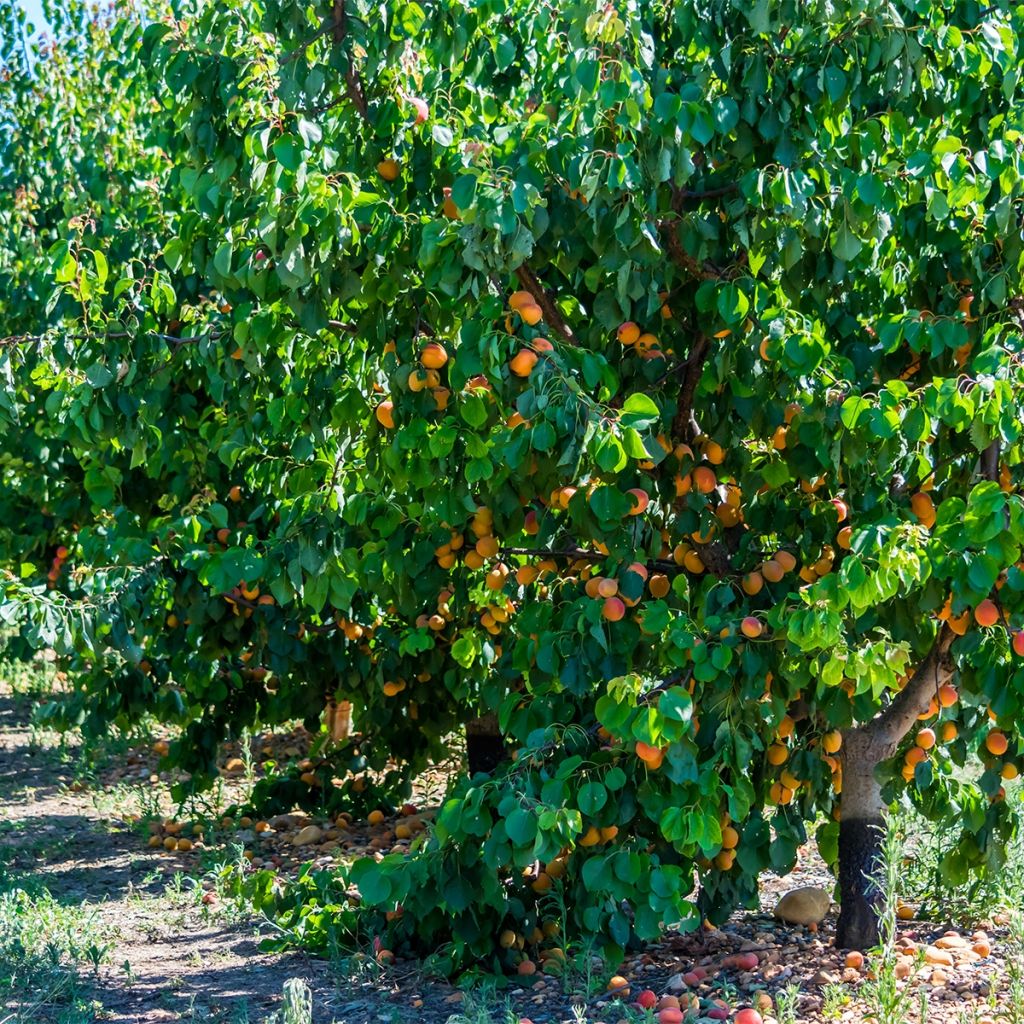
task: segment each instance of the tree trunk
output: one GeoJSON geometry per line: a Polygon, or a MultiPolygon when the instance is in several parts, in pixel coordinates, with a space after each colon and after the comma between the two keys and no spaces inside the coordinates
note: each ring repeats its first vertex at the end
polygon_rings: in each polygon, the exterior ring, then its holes
{"type": "Polygon", "coordinates": [[[837,925],[836,947],[865,950],[879,943],[878,916],[882,895],[877,884],[880,850],[885,824],[881,787],[875,775],[877,764],[892,754],[868,736],[855,730],[844,736],[839,855],[840,914],[837,925]]]}
{"type": "Polygon", "coordinates": [[[956,635],[943,623],[930,649],[899,693],[874,719],[844,733],[842,751],[843,773],[839,843],[839,880],[841,905],[836,938],[837,947],[863,950],[878,944],[879,937],[878,912],[883,897],[877,882],[882,841],[885,827],[885,808],[875,770],[880,763],[892,757],[901,742],[928,708],[939,687],[952,678],[955,669],[947,654],[956,635]]]}
{"type": "Polygon", "coordinates": [[[498,724],[497,714],[488,713],[466,723],[467,762],[470,774],[485,773],[490,775],[508,756],[508,752],[498,724]]]}

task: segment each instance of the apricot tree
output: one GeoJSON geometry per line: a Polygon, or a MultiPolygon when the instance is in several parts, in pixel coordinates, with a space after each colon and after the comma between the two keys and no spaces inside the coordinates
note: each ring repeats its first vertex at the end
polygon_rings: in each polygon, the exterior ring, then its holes
{"type": "Polygon", "coordinates": [[[367,929],[388,945],[440,949],[452,969],[484,956],[526,972],[580,934],[598,935],[609,951],[755,903],[760,872],[792,870],[809,825],[840,881],[839,943],[862,947],[876,938],[871,877],[884,806],[904,797],[961,832],[943,867],[950,879],[996,868],[1014,822],[1002,789],[1024,760],[1018,719],[1024,695],[1021,310],[1020,14],[972,3],[798,4],[527,3],[271,3],[125,13],[82,29],[83,41],[22,67],[14,49],[0,94],[0,181],[30,212],[0,215],[0,308],[6,493],[46,502],[45,519],[8,547],[5,617],[66,654],[79,691],[78,717],[95,728],[150,712],[186,727],[171,756],[203,778],[221,738],[245,723],[319,718],[327,701],[351,701],[358,734],[331,747],[307,777],[277,780],[266,799],[350,807],[405,798],[409,779],[469,724],[474,760],[412,850],[302,879],[282,895],[267,877],[259,899],[302,942],[367,929]],[[76,103],[44,85],[64,78],[78,86],[76,103]],[[46,545],[67,548],[55,574],[46,545]]]}

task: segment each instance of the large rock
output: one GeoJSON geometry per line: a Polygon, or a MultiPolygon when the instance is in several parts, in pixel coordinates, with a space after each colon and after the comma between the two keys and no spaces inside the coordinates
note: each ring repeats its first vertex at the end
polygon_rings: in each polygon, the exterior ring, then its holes
{"type": "Polygon", "coordinates": [[[299,831],[292,839],[292,844],[296,846],[304,846],[320,842],[323,834],[320,828],[315,825],[308,825],[299,831]]]}
{"type": "Polygon", "coordinates": [[[831,898],[829,893],[817,887],[808,886],[792,890],[784,895],[776,906],[774,914],[777,919],[790,924],[806,926],[819,924],[826,916],[831,906],[831,898]]]}

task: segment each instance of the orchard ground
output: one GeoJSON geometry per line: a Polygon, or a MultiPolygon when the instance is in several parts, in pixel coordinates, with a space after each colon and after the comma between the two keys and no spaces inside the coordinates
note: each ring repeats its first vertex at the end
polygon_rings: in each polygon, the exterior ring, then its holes
{"type": "MultiPolygon", "coordinates": [[[[21,670],[7,670],[0,685],[0,1020],[5,1024],[84,1024],[88,1022],[220,1024],[308,1023],[308,1017],[282,1017],[281,994],[288,979],[300,978],[312,989],[314,1024],[363,1024],[414,1021],[430,1024],[507,1024],[526,1018],[538,1024],[657,1021],[658,1013],[634,1005],[643,992],[674,996],[686,1007],[697,997],[687,1021],[722,1019],[722,1008],[758,1007],[766,1020],[805,1021],[915,1020],[1010,1024],[1024,1022],[1024,933],[1013,912],[1024,889],[1024,850],[1016,849],[1005,874],[954,890],[933,887],[943,842],[905,812],[896,821],[911,838],[901,870],[905,903],[929,919],[901,921],[899,963],[912,965],[903,1006],[885,1005],[868,979],[885,965],[870,953],[864,966],[850,966],[832,943],[833,911],[817,932],[780,925],[768,915],[782,893],[800,885],[832,886],[812,844],[802,851],[799,869],[786,879],[765,876],[762,914],[737,913],[724,929],[693,936],[670,933],[616,969],[629,982],[629,996],[617,999],[607,994],[610,972],[590,951],[570,949],[563,973],[508,979],[468,977],[458,987],[430,978],[424,964],[400,961],[381,965],[373,950],[340,950],[330,959],[315,959],[299,951],[265,954],[258,945],[269,932],[224,885],[245,854],[288,875],[306,860],[330,861],[396,843],[396,820],[331,822],[299,814],[277,818],[272,829],[221,824],[223,809],[243,797],[267,757],[302,759],[308,740],[300,728],[289,735],[253,737],[251,761],[225,749],[223,783],[204,805],[177,811],[169,799],[169,778],[158,771],[152,736],[114,737],[101,749],[85,749],[75,736],[57,736],[33,724],[33,715],[53,681],[21,670]],[[195,832],[186,852],[164,849],[195,832]],[[315,841],[295,846],[302,830],[315,841]]],[[[442,765],[417,795],[418,813],[397,823],[427,822],[446,781],[442,765]]]]}

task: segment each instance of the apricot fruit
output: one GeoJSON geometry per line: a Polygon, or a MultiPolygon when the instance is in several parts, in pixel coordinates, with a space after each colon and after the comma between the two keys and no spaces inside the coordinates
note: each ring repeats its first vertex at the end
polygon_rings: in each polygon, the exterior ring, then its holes
{"type": "Polygon", "coordinates": [[[538,357],[534,351],[527,348],[519,350],[510,362],[510,369],[514,375],[524,378],[530,375],[537,363],[538,357]]]}
{"type": "Polygon", "coordinates": [[[985,747],[988,752],[996,756],[1000,756],[1006,752],[1009,745],[1007,737],[999,730],[992,730],[987,735],[985,741],[985,747]]]}
{"type": "Polygon", "coordinates": [[[641,335],[641,331],[638,325],[630,320],[620,325],[616,332],[617,340],[622,344],[628,346],[635,345],[641,335]]]}
{"type": "Polygon", "coordinates": [[[375,411],[375,416],[380,425],[387,429],[393,429],[395,425],[393,415],[393,404],[390,400],[379,403],[375,411]]]}
{"type": "Polygon", "coordinates": [[[999,618],[999,612],[994,602],[989,599],[985,599],[977,605],[974,611],[974,616],[977,623],[983,627],[989,627],[995,625],[999,618]]]}
{"type": "Polygon", "coordinates": [[[425,346],[420,355],[420,361],[423,366],[428,369],[438,370],[444,366],[448,360],[448,356],[444,346],[436,342],[430,342],[425,346]]]}
{"type": "Polygon", "coordinates": [[[741,623],[741,631],[745,637],[753,639],[758,637],[763,633],[764,627],[760,620],[754,616],[745,616],[741,623]]]}

